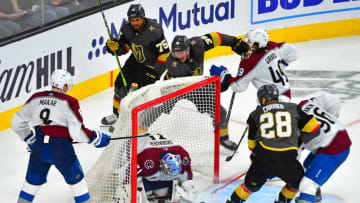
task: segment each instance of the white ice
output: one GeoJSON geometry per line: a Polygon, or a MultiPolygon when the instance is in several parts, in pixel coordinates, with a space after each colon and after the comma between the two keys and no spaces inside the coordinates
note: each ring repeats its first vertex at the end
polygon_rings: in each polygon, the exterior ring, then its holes
{"type": "MultiPolygon", "coordinates": [[[[296,102],[317,94],[321,91],[326,91],[338,94],[342,99],[343,103],[341,111],[340,120],[345,124],[353,142],[349,157],[322,188],[323,193],[338,196],[346,203],[358,202],[357,185],[360,180],[360,176],[358,172],[360,165],[356,158],[360,153],[360,117],[360,53],[360,35],[304,42],[294,44],[298,49],[300,58],[286,69],[292,86],[293,101],[296,102]]],[[[16,202],[24,180],[29,156],[25,145],[11,129],[0,131],[0,203],[16,202]]],[[[109,89],[80,101],[85,125],[89,128],[98,129],[101,117],[110,114],[112,110],[112,102],[113,90],[109,89]]],[[[248,115],[256,105],[255,88],[250,85],[247,91],[236,95],[229,128],[231,140],[238,142],[245,127],[245,123],[248,115]]],[[[34,202],[50,202],[55,203],[74,202],[71,191],[58,171],[52,166],[48,176],[48,182],[44,184],[35,198],[34,202]]],[[[246,139],[240,145],[239,151],[230,162],[225,162],[223,156],[221,160],[220,180],[226,180],[236,176],[248,168],[249,164],[247,144],[246,139]]],[[[76,144],[75,148],[84,171],[88,171],[102,151],[86,144],[76,144]]],[[[238,67],[239,59],[238,55],[230,55],[206,60],[204,73],[208,75],[208,69],[213,64],[227,66],[234,75],[238,67]]],[[[222,94],[222,103],[227,109],[231,96],[231,89],[222,94]]],[[[228,155],[222,148],[222,155],[228,155]]]]}

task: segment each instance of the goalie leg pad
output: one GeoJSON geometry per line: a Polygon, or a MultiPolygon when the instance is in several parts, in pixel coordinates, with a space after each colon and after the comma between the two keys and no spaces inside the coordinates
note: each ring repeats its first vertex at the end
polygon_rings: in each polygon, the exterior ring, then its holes
{"type": "Polygon", "coordinates": [[[175,184],[175,189],[182,198],[186,200],[191,202],[195,202],[196,198],[197,198],[198,192],[194,186],[193,185],[192,180],[188,180],[181,183],[181,186],[177,184],[175,184]]]}

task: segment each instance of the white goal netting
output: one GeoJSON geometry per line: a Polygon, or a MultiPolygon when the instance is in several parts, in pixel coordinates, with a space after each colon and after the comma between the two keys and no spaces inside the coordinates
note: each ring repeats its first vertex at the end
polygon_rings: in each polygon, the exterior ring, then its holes
{"type": "MultiPolygon", "coordinates": [[[[215,119],[218,123],[220,112],[220,89],[219,80],[215,78],[208,78],[204,76],[199,76],[195,77],[187,77],[158,82],[154,84],[146,86],[134,92],[132,92],[121,101],[119,118],[116,123],[114,132],[111,138],[136,136],[143,132],[158,133],[174,141],[188,151],[192,161],[191,165],[193,170],[210,177],[215,181],[218,177],[218,162],[219,156],[218,139],[218,129],[214,126],[215,119]]],[[[87,172],[86,177],[92,202],[99,202],[103,203],[112,202],[136,202],[136,180],[137,140],[142,138],[134,138],[130,139],[120,139],[111,141],[92,168],[87,172]]]]}

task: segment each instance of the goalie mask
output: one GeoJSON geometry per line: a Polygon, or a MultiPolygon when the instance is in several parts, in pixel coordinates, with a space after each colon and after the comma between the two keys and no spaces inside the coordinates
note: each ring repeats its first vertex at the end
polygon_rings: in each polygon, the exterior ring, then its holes
{"type": "Polygon", "coordinates": [[[258,44],[258,48],[266,48],[269,40],[269,36],[267,32],[265,30],[261,29],[251,29],[245,36],[244,41],[249,44],[249,45],[251,49],[254,44],[258,44]]]}
{"type": "Polygon", "coordinates": [[[70,91],[72,89],[73,85],[72,77],[69,72],[63,70],[57,69],[51,75],[51,86],[60,89],[64,94],[63,89],[64,85],[67,85],[68,91],[70,91]]]}
{"type": "Polygon", "coordinates": [[[180,156],[167,152],[169,153],[165,153],[160,160],[160,168],[162,172],[168,176],[173,176],[177,175],[181,173],[181,165],[182,165],[180,156]]]}

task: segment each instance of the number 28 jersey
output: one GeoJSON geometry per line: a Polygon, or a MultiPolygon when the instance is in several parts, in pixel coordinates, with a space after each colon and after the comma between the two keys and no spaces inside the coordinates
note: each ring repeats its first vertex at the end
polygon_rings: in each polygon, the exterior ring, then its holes
{"type": "Polygon", "coordinates": [[[249,127],[248,142],[249,149],[253,151],[256,157],[263,158],[270,160],[276,160],[295,159],[297,155],[297,151],[299,144],[298,140],[300,135],[301,141],[306,143],[308,142],[319,134],[320,125],[314,116],[304,113],[298,105],[291,103],[279,102],[281,103],[272,103],[257,107],[250,115],[247,121],[249,127]]]}
{"type": "Polygon", "coordinates": [[[280,94],[284,94],[291,99],[289,82],[287,77],[282,68],[284,66],[282,62],[289,64],[297,59],[297,52],[295,47],[287,43],[278,43],[270,41],[269,40],[267,48],[256,52],[251,53],[250,57],[243,59],[240,64],[238,75],[230,79],[226,82],[229,84],[233,91],[237,92],[241,92],[246,90],[251,81],[257,89],[262,86],[266,84],[275,84],[280,94]]]}
{"type": "Polygon", "coordinates": [[[12,129],[23,139],[30,134],[31,130],[28,124],[30,122],[32,127],[39,126],[44,134],[52,137],[73,139],[82,142],[87,142],[94,136],[93,131],[86,128],[83,124],[83,120],[79,105],[78,100],[68,95],[52,91],[42,91],[34,94],[13,117],[12,122],[12,129]]]}

